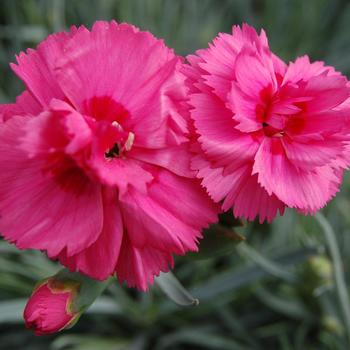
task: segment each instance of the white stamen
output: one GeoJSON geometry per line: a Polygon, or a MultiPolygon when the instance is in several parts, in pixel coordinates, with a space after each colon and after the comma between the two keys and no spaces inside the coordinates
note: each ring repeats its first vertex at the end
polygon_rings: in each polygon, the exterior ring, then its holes
{"type": "Polygon", "coordinates": [[[134,141],[135,137],[134,133],[130,132],[129,131],[128,137],[124,145],[125,150],[128,151],[131,149],[134,141]]]}
{"type": "Polygon", "coordinates": [[[112,126],[116,127],[118,130],[122,130],[122,126],[116,121],[113,121],[112,124],[112,126]]]}

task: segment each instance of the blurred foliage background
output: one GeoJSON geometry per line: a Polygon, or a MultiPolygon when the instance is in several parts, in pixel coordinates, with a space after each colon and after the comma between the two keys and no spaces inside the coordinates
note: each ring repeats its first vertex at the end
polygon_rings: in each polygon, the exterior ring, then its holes
{"type": "MultiPolygon", "coordinates": [[[[296,350],[350,349],[350,313],[349,298],[350,276],[350,178],[346,175],[341,191],[319,217],[303,217],[288,209],[286,214],[269,225],[247,224],[236,230],[246,237],[246,241],[237,245],[223,239],[224,249],[212,246],[212,256],[190,256],[177,259],[174,273],[200,302],[199,306],[192,308],[181,308],[169,301],[157,287],[152,287],[148,294],[140,293],[114,284],[100,297],[74,328],[61,334],[44,337],[36,337],[24,327],[21,314],[26,300],[37,281],[54,273],[59,267],[38,252],[20,252],[5,242],[0,240],[0,350],[161,350],[212,349],[228,350],[267,349],[296,350]]],[[[350,2],[345,0],[88,0],[1,0],[0,5],[0,102],[12,101],[23,88],[9,68],[8,63],[14,60],[14,55],[27,47],[34,47],[50,33],[68,28],[72,24],[89,26],[97,19],[113,20],[130,22],[161,37],[180,54],[184,55],[206,46],[220,31],[229,32],[232,25],[244,22],[266,30],[273,50],[287,61],[307,52],[314,60],[322,59],[346,74],[350,74],[350,2]]]]}

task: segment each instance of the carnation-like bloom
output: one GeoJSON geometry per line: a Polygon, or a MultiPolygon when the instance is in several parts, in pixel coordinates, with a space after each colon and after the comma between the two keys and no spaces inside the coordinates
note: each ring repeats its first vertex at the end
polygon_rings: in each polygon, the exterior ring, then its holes
{"type": "Polygon", "coordinates": [[[36,335],[44,335],[58,332],[73,325],[77,321],[81,314],[81,312],[75,312],[73,309],[73,301],[78,291],[79,285],[72,283],[62,283],[49,279],[38,286],[33,292],[25,308],[23,316],[24,316],[26,327],[34,330],[36,335]]]}
{"type": "Polygon", "coordinates": [[[91,31],[82,26],[50,36],[35,49],[20,54],[12,68],[25,84],[27,89],[17,99],[16,103],[1,107],[3,123],[0,128],[0,232],[18,247],[45,250],[50,258],[56,259],[73,271],[79,271],[97,279],[104,279],[116,273],[119,280],[144,290],[161,271],[167,271],[173,264],[173,254],[181,255],[188,251],[196,251],[202,228],[216,219],[217,208],[201,187],[190,167],[190,154],[188,150],[188,116],[186,112],[186,90],[181,70],[182,60],[152,35],[127,24],[96,22],[91,31]]]}
{"type": "Polygon", "coordinates": [[[185,69],[190,92],[191,114],[195,124],[198,156],[193,161],[193,168],[199,171],[198,176],[215,202],[223,201],[223,210],[233,209],[234,216],[252,219],[258,216],[261,221],[271,221],[279,211],[282,215],[285,207],[292,207],[305,214],[314,213],[328,202],[338,190],[343,171],[348,163],[349,156],[346,151],[349,140],[349,86],[346,78],[322,62],[310,63],[309,58],[304,56],[287,65],[270,51],[264,30],[258,35],[255,30],[247,25],[242,27],[234,26],[231,34],[220,34],[207,49],[200,50],[187,58],[190,63],[185,69]]]}

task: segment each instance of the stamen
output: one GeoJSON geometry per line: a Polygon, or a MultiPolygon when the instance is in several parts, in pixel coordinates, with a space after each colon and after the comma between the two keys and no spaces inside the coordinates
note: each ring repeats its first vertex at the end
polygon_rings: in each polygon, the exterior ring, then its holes
{"type": "Polygon", "coordinates": [[[129,131],[128,137],[124,145],[124,149],[127,151],[129,151],[132,147],[135,137],[134,133],[130,132],[129,131]]]}
{"type": "Polygon", "coordinates": [[[122,130],[122,128],[120,124],[116,121],[113,121],[112,124],[112,126],[116,127],[118,130],[122,130]]]}

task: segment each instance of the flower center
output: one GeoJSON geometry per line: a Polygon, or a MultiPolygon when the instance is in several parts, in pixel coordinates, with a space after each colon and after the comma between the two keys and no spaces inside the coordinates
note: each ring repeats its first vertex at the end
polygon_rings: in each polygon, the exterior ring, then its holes
{"type": "Polygon", "coordinates": [[[105,152],[105,156],[108,160],[109,159],[115,158],[119,156],[119,151],[120,151],[118,143],[115,143],[113,147],[105,152]]]}
{"type": "Polygon", "coordinates": [[[283,137],[284,135],[284,130],[277,129],[265,122],[262,123],[264,134],[269,137],[283,137]]]}
{"type": "Polygon", "coordinates": [[[104,155],[106,160],[113,160],[111,159],[122,157],[125,152],[130,151],[133,145],[134,139],[135,137],[133,133],[124,131],[122,127],[116,122],[111,123],[111,129],[103,135],[101,135],[107,142],[104,155]],[[108,137],[110,138],[108,142],[108,137]]]}
{"type": "Polygon", "coordinates": [[[125,156],[125,153],[131,149],[134,141],[134,133],[125,130],[124,123],[129,117],[129,112],[119,103],[113,100],[113,98],[109,96],[98,96],[86,101],[83,103],[85,115],[91,116],[93,128],[95,131],[95,137],[97,141],[100,154],[108,161],[125,156]]]}

